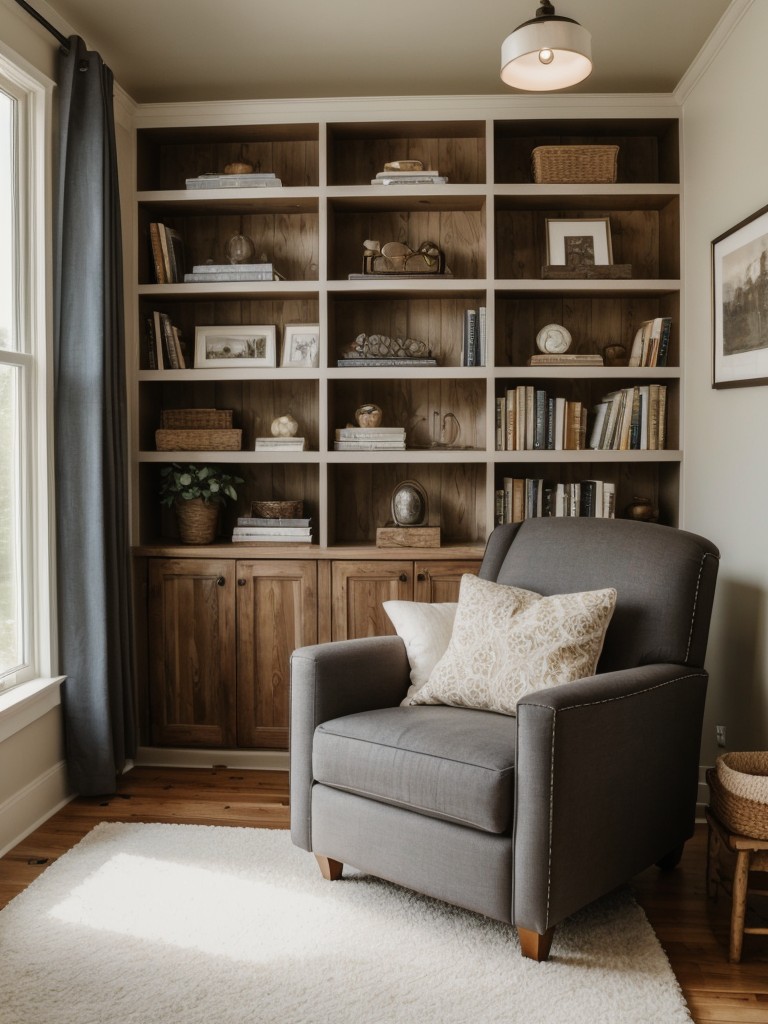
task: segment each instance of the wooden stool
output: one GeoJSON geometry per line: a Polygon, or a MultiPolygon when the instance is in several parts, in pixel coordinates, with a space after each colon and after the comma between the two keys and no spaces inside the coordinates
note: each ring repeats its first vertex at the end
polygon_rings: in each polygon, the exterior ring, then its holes
{"type": "Polygon", "coordinates": [[[723,848],[735,855],[735,867],[731,883],[731,894],[732,900],[729,957],[730,963],[738,963],[741,957],[744,934],[768,935],[768,928],[745,927],[746,902],[748,894],[760,894],[768,897],[768,889],[749,889],[748,884],[750,872],[768,872],[768,840],[760,840],[730,832],[707,808],[706,815],[708,826],[707,865],[707,892],[710,897],[716,896],[718,884],[728,889],[720,870],[719,853],[723,848]]]}

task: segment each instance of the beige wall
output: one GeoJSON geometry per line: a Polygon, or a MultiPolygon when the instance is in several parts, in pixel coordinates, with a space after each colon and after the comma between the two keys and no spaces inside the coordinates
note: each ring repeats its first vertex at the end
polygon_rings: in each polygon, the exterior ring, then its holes
{"type": "Polygon", "coordinates": [[[768,386],[712,390],[711,385],[711,326],[710,241],[768,203],[768,129],[765,110],[768,81],[764,42],[768,39],[768,2],[757,0],[747,10],[713,60],[683,98],[685,281],[685,355],[684,512],[682,525],[713,540],[720,547],[722,557],[708,659],[711,678],[705,721],[701,763],[712,764],[719,751],[714,742],[715,724],[726,724],[728,749],[745,750],[768,748],[768,483],[766,448],[768,433],[768,386]]]}

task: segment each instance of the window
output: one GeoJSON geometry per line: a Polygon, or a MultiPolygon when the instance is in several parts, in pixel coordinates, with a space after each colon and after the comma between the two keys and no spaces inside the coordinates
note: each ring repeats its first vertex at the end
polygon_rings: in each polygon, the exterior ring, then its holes
{"type": "Polygon", "coordinates": [[[50,672],[50,610],[48,568],[48,525],[40,513],[47,508],[47,441],[45,375],[47,360],[46,261],[46,89],[0,51],[0,691],[50,672]]]}

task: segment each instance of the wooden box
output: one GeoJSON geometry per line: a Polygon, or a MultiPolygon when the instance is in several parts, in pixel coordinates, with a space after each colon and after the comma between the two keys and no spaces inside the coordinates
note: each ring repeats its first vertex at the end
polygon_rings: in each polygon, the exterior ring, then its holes
{"type": "Polygon", "coordinates": [[[409,547],[422,548],[440,548],[440,527],[410,527],[388,526],[377,528],[376,545],[381,548],[405,548],[409,547]]]}

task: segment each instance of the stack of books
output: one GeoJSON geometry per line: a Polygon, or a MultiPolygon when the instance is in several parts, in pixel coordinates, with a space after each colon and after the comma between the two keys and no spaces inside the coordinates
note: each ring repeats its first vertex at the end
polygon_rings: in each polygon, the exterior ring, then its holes
{"type": "Polygon", "coordinates": [[[283,184],[281,180],[277,178],[273,172],[234,174],[220,174],[213,172],[186,179],[186,189],[228,188],[279,187],[283,184]]]}
{"type": "Polygon", "coordinates": [[[543,353],[532,355],[528,360],[527,366],[578,366],[595,367],[604,365],[604,360],[602,356],[598,354],[546,354],[543,353]]]}
{"type": "Polygon", "coordinates": [[[206,264],[194,266],[192,272],[184,275],[184,283],[197,283],[251,281],[268,281],[284,279],[274,268],[271,262],[264,263],[222,264],[206,264]]]}
{"type": "Polygon", "coordinates": [[[286,543],[290,542],[311,543],[312,535],[311,518],[281,518],[239,517],[233,532],[232,541],[242,543],[286,543]]]}
{"type": "Polygon", "coordinates": [[[446,184],[448,180],[446,176],[440,175],[438,171],[427,169],[420,170],[386,170],[378,173],[375,178],[370,180],[373,185],[407,185],[422,184],[441,185],[446,184]]]}
{"type": "Polygon", "coordinates": [[[302,437],[289,436],[291,437],[270,436],[268,437],[256,437],[254,451],[302,451],[306,450],[306,439],[302,437]]]}
{"type": "Polygon", "coordinates": [[[345,427],[336,430],[334,448],[339,451],[405,450],[406,445],[405,434],[405,428],[397,427],[345,427]]]}

